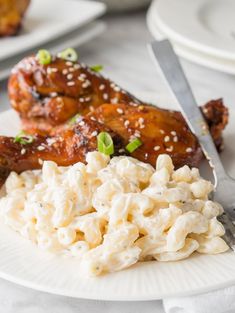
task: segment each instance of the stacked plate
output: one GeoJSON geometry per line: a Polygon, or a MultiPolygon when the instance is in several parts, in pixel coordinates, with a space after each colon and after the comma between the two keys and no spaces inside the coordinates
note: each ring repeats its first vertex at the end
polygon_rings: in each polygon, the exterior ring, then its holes
{"type": "Polygon", "coordinates": [[[93,22],[96,18],[104,13],[106,8],[104,4],[98,2],[81,0],[33,0],[25,16],[22,29],[17,36],[4,38],[0,38],[0,79],[6,78],[9,74],[12,67],[27,54],[29,54],[42,47],[49,50],[54,53],[62,50],[68,47],[76,47],[91,39],[95,36],[101,33],[104,29],[104,24],[100,21],[93,22]]]}
{"type": "Polygon", "coordinates": [[[150,7],[147,17],[148,26],[154,37],[158,40],[165,38],[170,39],[174,46],[177,54],[191,61],[226,73],[235,74],[235,25],[234,20],[235,4],[235,0],[155,0],[150,7]]]}

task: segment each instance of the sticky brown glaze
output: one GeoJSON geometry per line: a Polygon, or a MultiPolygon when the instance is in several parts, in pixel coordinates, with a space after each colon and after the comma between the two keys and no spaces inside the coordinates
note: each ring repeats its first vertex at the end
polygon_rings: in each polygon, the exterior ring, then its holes
{"type": "Polygon", "coordinates": [[[30,0],[0,0],[0,37],[7,36],[15,35],[21,27],[22,21],[23,16],[30,2],[30,0]]]}
{"type": "Polygon", "coordinates": [[[4,182],[10,171],[14,171],[18,173],[27,170],[37,169],[41,168],[42,162],[44,160],[50,160],[55,162],[61,166],[68,166],[76,163],[80,161],[85,163],[86,154],[90,151],[96,150],[97,146],[97,134],[102,131],[108,132],[111,136],[113,140],[116,153],[124,146],[124,139],[109,128],[93,120],[89,117],[85,117],[80,119],[76,125],[72,126],[67,126],[61,127],[53,137],[45,136],[35,135],[32,144],[22,144],[14,142],[14,138],[0,136],[0,185],[4,182]]]}
{"type": "MultiPolygon", "coordinates": [[[[186,164],[190,166],[197,166],[202,157],[202,152],[195,137],[190,131],[182,116],[179,112],[169,111],[154,107],[140,105],[136,107],[132,107],[126,104],[103,104],[93,112],[91,112],[84,117],[79,117],[74,125],[65,124],[54,128],[54,135],[48,136],[36,135],[32,144],[23,145],[14,142],[14,138],[4,137],[0,137],[0,167],[1,183],[6,178],[10,171],[20,172],[31,169],[36,169],[41,167],[42,160],[51,160],[62,166],[67,166],[80,161],[85,162],[86,152],[97,150],[97,135],[102,131],[106,131],[112,136],[115,148],[115,155],[130,155],[142,161],[150,163],[154,166],[158,155],[165,152],[171,156],[176,167],[182,166],[186,164]],[[130,154],[125,150],[126,145],[134,138],[140,138],[143,144],[139,149],[130,154]]],[[[212,132],[216,142],[221,145],[221,133],[227,122],[227,111],[220,100],[217,102],[211,102],[206,105],[204,110],[212,132]],[[219,110],[223,117],[217,114],[219,110]],[[210,118],[214,117],[213,122],[210,118]]]]}
{"type": "Polygon", "coordinates": [[[126,92],[109,80],[103,77],[90,69],[83,64],[66,61],[60,58],[54,58],[50,65],[40,65],[35,56],[24,58],[13,70],[9,81],[8,88],[10,101],[12,106],[19,114],[22,121],[22,128],[28,132],[33,133],[48,134],[54,127],[62,124],[78,113],[84,115],[94,110],[103,103],[139,103],[137,99],[126,92]]]}
{"type": "MultiPolygon", "coordinates": [[[[184,119],[180,113],[175,111],[170,111],[151,106],[141,105],[134,107],[124,104],[115,105],[113,104],[104,104],[88,115],[91,115],[98,121],[107,125],[115,132],[125,139],[125,145],[133,138],[140,138],[143,145],[130,155],[140,160],[155,165],[158,154],[167,153],[172,157],[174,164],[177,168],[186,164],[190,166],[197,166],[202,158],[202,152],[200,147],[196,138],[189,129],[184,119]]],[[[211,101],[203,107],[204,114],[209,124],[210,130],[218,148],[221,146],[221,133],[227,123],[228,117],[228,113],[221,100],[216,101],[211,101]]]]}

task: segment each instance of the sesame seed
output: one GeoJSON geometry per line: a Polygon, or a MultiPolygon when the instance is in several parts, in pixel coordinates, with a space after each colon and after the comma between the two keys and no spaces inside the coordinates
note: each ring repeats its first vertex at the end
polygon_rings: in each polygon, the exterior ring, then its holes
{"type": "Polygon", "coordinates": [[[164,139],[165,142],[169,142],[170,141],[170,137],[169,136],[165,136],[164,139]]]}
{"type": "Polygon", "coordinates": [[[41,166],[43,164],[43,160],[39,158],[38,161],[38,162],[41,166]]]}
{"type": "Polygon", "coordinates": [[[68,70],[67,69],[63,69],[62,73],[63,75],[67,75],[68,74],[68,70]]]}
{"type": "Polygon", "coordinates": [[[55,97],[58,96],[58,93],[54,92],[51,92],[50,95],[51,97],[55,97]]]}
{"type": "Polygon", "coordinates": [[[115,98],[112,98],[111,101],[112,104],[117,104],[119,100],[116,96],[115,98]]]}
{"type": "Polygon", "coordinates": [[[90,86],[91,84],[92,83],[88,80],[86,80],[82,85],[83,88],[86,88],[90,86]]]}
{"type": "Polygon", "coordinates": [[[107,99],[109,98],[107,93],[104,93],[103,95],[103,99],[105,100],[109,100],[107,99]]]}
{"type": "Polygon", "coordinates": [[[88,76],[84,73],[82,73],[81,72],[80,77],[85,78],[88,76]]]}
{"type": "Polygon", "coordinates": [[[176,136],[177,132],[176,134],[176,131],[171,131],[171,134],[174,136],[176,136]]]}
{"type": "MultiPolygon", "coordinates": [[[[134,102],[132,102],[128,103],[132,106],[137,107],[138,105],[138,104],[134,102]]],[[[142,106],[140,109],[142,109],[144,107],[142,106]]]]}
{"type": "Polygon", "coordinates": [[[46,140],[48,145],[50,146],[54,144],[56,141],[54,138],[47,138],[46,140]]]}
{"type": "Polygon", "coordinates": [[[125,149],[122,148],[117,151],[120,153],[126,152],[125,151],[125,149]]]}
{"type": "Polygon", "coordinates": [[[96,118],[92,116],[90,119],[93,121],[96,121],[96,118]]]}
{"type": "Polygon", "coordinates": [[[70,86],[74,86],[75,84],[75,82],[73,81],[67,82],[67,85],[70,86]]]}
{"type": "Polygon", "coordinates": [[[80,127],[81,126],[84,126],[86,124],[84,123],[86,122],[83,121],[79,122],[80,127]]]}
{"type": "Polygon", "coordinates": [[[21,151],[21,155],[24,155],[26,153],[26,149],[24,148],[22,148],[21,151]]]}
{"type": "Polygon", "coordinates": [[[124,113],[122,109],[121,108],[117,108],[117,112],[120,114],[123,114],[124,113]]]}
{"type": "Polygon", "coordinates": [[[126,94],[126,91],[125,90],[121,90],[122,95],[123,94],[126,94]]]}
{"type": "Polygon", "coordinates": [[[160,150],[160,146],[154,146],[154,151],[156,151],[160,150]]]}
{"type": "Polygon", "coordinates": [[[41,151],[45,150],[45,147],[43,146],[39,146],[38,145],[37,150],[41,151]]]}
{"type": "Polygon", "coordinates": [[[111,83],[110,86],[112,88],[114,88],[116,85],[113,83],[111,83]]]}
{"type": "Polygon", "coordinates": [[[93,112],[95,110],[94,107],[95,106],[90,105],[89,108],[90,111],[93,112]]]}
{"type": "Polygon", "coordinates": [[[178,142],[178,137],[176,136],[174,136],[173,139],[174,142],[178,142]]]}
{"type": "Polygon", "coordinates": [[[127,120],[124,122],[124,126],[127,128],[129,126],[130,122],[131,121],[127,120]]]}
{"type": "Polygon", "coordinates": [[[98,135],[98,132],[97,131],[93,131],[91,134],[91,137],[94,137],[98,135]]]}
{"type": "Polygon", "coordinates": [[[144,156],[146,160],[148,157],[148,153],[145,153],[145,156],[144,156]]]}
{"type": "Polygon", "coordinates": [[[188,147],[187,149],[186,147],[186,152],[189,153],[193,151],[194,150],[190,147],[188,147]]]}
{"type": "Polygon", "coordinates": [[[104,90],[105,89],[105,85],[103,84],[102,83],[99,87],[99,90],[104,90]]]}
{"type": "Polygon", "coordinates": [[[73,66],[73,63],[69,61],[67,61],[66,64],[68,66],[73,66]]]}
{"type": "Polygon", "coordinates": [[[91,100],[91,96],[90,98],[89,96],[85,98],[85,102],[86,100],[87,102],[91,100]]]}
{"type": "Polygon", "coordinates": [[[67,79],[70,80],[73,78],[73,73],[72,75],[71,73],[67,75],[67,79]]]}
{"type": "Polygon", "coordinates": [[[175,147],[171,146],[167,148],[166,149],[167,152],[172,152],[174,148],[175,147]]]}
{"type": "Polygon", "coordinates": [[[79,101],[82,103],[85,101],[84,98],[79,98],[79,101]]]}
{"type": "Polygon", "coordinates": [[[136,130],[134,134],[135,137],[141,137],[141,136],[140,132],[136,130]]]}
{"type": "Polygon", "coordinates": [[[68,70],[70,71],[68,72],[74,72],[75,70],[75,68],[74,67],[70,67],[68,70]]]}
{"type": "Polygon", "coordinates": [[[163,134],[165,134],[165,131],[161,129],[160,128],[160,133],[163,134]]]}
{"type": "Polygon", "coordinates": [[[113,88],[115,90],[113,91],[120,92],[121,88],[120,90],[120,87],[116,86],[113,88]]]}
{"type": "Polygon", "coordinates": [[[76,69],[80,69],[81,67],[79,64],[75,64],[74,67],[76,69]]]}

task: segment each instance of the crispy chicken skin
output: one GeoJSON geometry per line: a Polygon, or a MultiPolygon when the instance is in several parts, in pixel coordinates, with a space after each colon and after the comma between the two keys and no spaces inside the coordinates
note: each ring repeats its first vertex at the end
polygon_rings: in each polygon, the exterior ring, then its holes
{"type": "Polygon", "coordinates": [[[21,26],[23,16],[30,2],[30,0],[0,0],[0,37],[3,36],[9,36],[14,35],[17,33],[21,26]]]}
{"type": "MultiPolygon", "coordinates": [[[[33,55],[20,62],[14,69],[9,81],[9,94],[12,106],[18,111],[23,123],[23,127],[27,132],[36,135],[32,144],[23,145],[14,142],[14,138],[0,137],[0,174],[3,182],[11,169],[18,172],[29,169],[39,168],[42,160],[52,160],[63,166],[73,164],[79,161],[85,162],[86,153],[97,149],[97,134],[102,131],[106,131],[110,133],[114,141],[116,155],[129,153],[124,148],[133,139],[139,136],[143,144],[130,155],[136,158],[154,165],[159,154],[166,153],[171,156],[176,167],[182,166],[186,164],[190,166],[197,166],[202,157],[202,152],[196,139],[189,129],[181,113],[160,108],[142,103],[115,84],[94,72],[82,64],[65,61],[59,58],[54,58],[51,64],[46,66],[41,66],[33,55]],[[68,122],[77,112],[81,114],[74,125],[68,122]]],[[[222,132],[228,121],[228,112],[221,99],[211,101],[201,108],[217,148],[221,148],[222,138],[222,132]]]]}

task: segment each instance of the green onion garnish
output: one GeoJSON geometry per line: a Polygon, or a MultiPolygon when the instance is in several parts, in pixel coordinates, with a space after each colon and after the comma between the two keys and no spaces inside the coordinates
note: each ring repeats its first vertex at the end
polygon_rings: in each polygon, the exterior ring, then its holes
{"type": "Polygon", "coordinates": [[[39,50],[36,56],[36,57],[41,65],[45,65],[50,64],[52,59],[51,55],[49,51],[44,49],[40,49],[42,50],[39,50]]]}
{"type": "Polygon", "coordinates": [[[63,59],[68,61],[75,62],[78,60],[78,56],[76,52],[73,48],[68,48],[58,54],[58,58],[59,57],[63,59]]]}
{"type": "Polygon", "coordinates": [[[26,132],[22,131],[14,138],[14,142],[17,142],[23,145],[31,144],[34,141],[34,137],[25,133],[26,132]]]}
{"type": "Polygon", "coordinates": [[[114,152],[114,146],[112,138],[109,133],[105,132],[101,132],[97,137],[97,139],[98,151],[104,154],[108,155],[112,155],[114,152]]]}
{"type": "Polygon", "coordinates": [[[99,72],[103,70],[103,66],[101,65],[92,65],[94,66],[90,66],[90,69],[95,72],[99,72]]]}
{"type": "Polygon", "coordinates": [[[79,114],[77,114],[71,118],[68,122],[69,125],[73,125],[76,124],[79,118],[80,116],[81,118],[81,114],[77,113],[79,114]]]}
{"type": "Polygon", "coordinates": [[[125,147],[128,152],[131,153],[133,152],[142,145],[142,141],[138,138],[136,138],[133,140],[125,147]]]}

